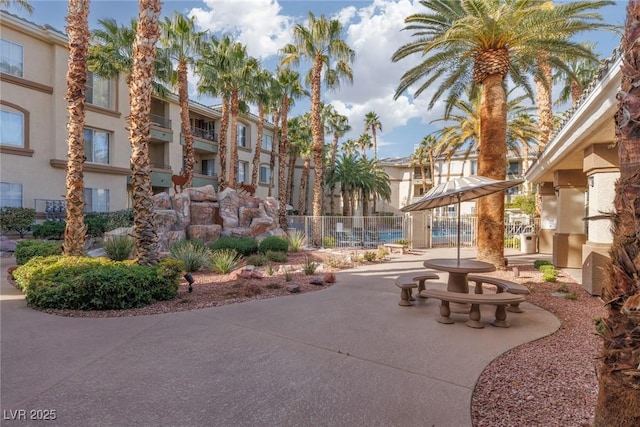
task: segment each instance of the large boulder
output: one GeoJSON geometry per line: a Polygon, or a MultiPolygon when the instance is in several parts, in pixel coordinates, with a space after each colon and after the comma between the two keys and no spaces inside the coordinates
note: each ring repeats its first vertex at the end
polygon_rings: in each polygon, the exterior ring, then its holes
{"type": "Polygon", "coordinates": [[[217,195],[213,186],[214,185],[204,185],[206,186],[190,188],[186,189],[186,193],[188,194],[191,201],[196,202],[213,202],[217,201],[217,195]]]}
{"type": "Polygon", "coordinates": [[[154,195],[153,200],[154,210],[165,210],[172,209],[172,204],[170,195],[166,192],[162,192],[154,195]]]}
{"type": "Polygon", "coordinates": [[[186,234],[185,230],[173,230],[163,233],[158,233],[158,252],[168,252],[172,245],[175,243],[186,239],[186,234]]]}
{"type": "Polygon", "coordinates": [[[239,226],[239,221],[238,214],[242,199],[240,197],[234,189],[227,188],[218,194],[219,213],[223,221],[223,229],[231,228],[235,228],[239,226]]]}
{"type": "Polygon", "coordinates": [[[214,212],[216,208],[215,204],[211,202],[191,202],[191,225],[212,225],[215,223],[214,216],[214,212]]]}
{"type": "Polygon", "coordinates": [[[172,200],[173,208],[175,211],[177,216],[177,220],[175,226],[175,230],[185,230],[187,226],[189,226],[191,222],[191,212],[190,207],[191,201],[189,197],[189,194],[185,192],[182,192],[175,195],[172,200]]]}
{"type": "Polygon", "coordinates": [[[261,205],[265,211],[268,216],[277,220],[278,216],[278,210],[279,202],[273,197],[267,197],[262,201],[261,205]]]}
{"type": "Polygon", "coordinates": [[[270,218],[265,216],[261,218],[253,218],[249,227],[250,235],[255,237],[256,236],[264,234],[264,233],[277,227],[277,222],[270,218]]]}
{"type": "Polygon", "coordinates": [[[239,227],[248,227],[251,225],[253,218],[269,218],[264,210],[260,208],[246,207],[239,207],[239,227]]]}
{"type": "Polygon", "coordinates": [[[187,229],[187,235],[188,239],[199,240],[206,244],[211,243],[217,240],[221,236],[222,227],[218,225],[195,225],[191,224],[187,229]]]}
{"type": "Polygon", "coordinates": [[[156,210],[154,212],[156,220],[156,230],[159,235],[170,231],[175,229],[174,227],[178,220],[178,216],[175,210],[156,210]]]}

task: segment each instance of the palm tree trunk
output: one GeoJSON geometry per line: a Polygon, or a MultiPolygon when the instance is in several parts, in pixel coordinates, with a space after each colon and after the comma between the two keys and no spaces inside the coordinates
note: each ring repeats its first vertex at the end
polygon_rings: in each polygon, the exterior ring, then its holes
{"type": "Polygon", "coordinates": [[[66,97],[68,104],[69,119],[68,124],[68,154],[66,184],[66,223],[64,235],[64,253],[68,256],[83,256],[87,227],[84,223],[84,200],[83,196],[84,184],[83,166],[84,156],[85,90],[87,75],[86,60],[90,37],[88,24],[89,0],[69,0],[67,21],[69,25],[67,29],[69,44],[69,66],[67,76],[67,90],[66,97]]]}
{"type": "Polygon", "coordinates": [[[427,192],[426,169],[424,164],[422,162],[420,165],[421,174],[422,182],[423,195],[424,194],[427,192]]]}
{"type": "Polygon", "coordinates": [[[583,91],[582,87],[576,82],[575,81],[571,81],[570,86],[570,92],[572,101],[572,105],[573,107],[577,106],[578,103],[582,95],[583,91]]]}
{"type": "Polygon", "coordinates": [[[192,186],[192,182],[194,163],[194,154],[193,137],[190,124],[189,113],[188,83],[187,76],[187,65],[185,61],[181,61],[178,65],[177,69],[178,83],[178,92],[179,98],[182,133],[184,138],[185,166],[185,174],[187,177],[187,182],[184,184],[186,188],[192,186]]]}
{"type": "Polygon", "coordinates": [[[229,180],[229,185],[233,188],[237,188],[238,162],[238,145],[237,141],[238,137],[238,126],[239,104],[239,95],[237,90],[233,90],[231,97],[231,120],[230,157],[229,180]]]}
{"type": "MultiPolygon", "coordinates": [[[[480,110],[481,126],[480,143],[478,147],[478,171],[479,175],[503,181],[506,177],[506,125],[507,121],[506,94],[502,84],[503,77],[494,73],[483,80],[480,110]]],[[[502,191],[488,196],[479,198],[477,203],[478,209],[478,259],[494,264],[498,268],[504,268],[504,195],[502,191]]]]}
{"type": "Polygon", "coordinates": [[[220,191],[224,190],[228,185],[227,174],[227,141],[229,122],[229,98],[225,96],[222,99],[221,122],[221,128],[219,144],[219,157],[220,165],[219,188],[220,191]]]}
{"type": "Polygon", "coordinates": [[[304,161],[300,185],[300,191],[298,203],[298,211],[300,215],[306,215],[307,203],[307,184],[309,176],[310,168],[310,158],[306,157],[304,161]]]}
{"type": "Polygon", "coordinates": [[[258,114],[257,135],[257,139],[253,161],[252,169],[251,184],[254,188],[257,188],[258,180],[258,175],[260,163],[260,158],[262,146],[264,123],[264,107],[260,102],[258,105],[258,114]]]}
{"type": "Polygon", "coordinates": [[[279,179],[278,187],[279,199],[279,206],[278,213],[280,225],[283,230],[287,231],[286,210],[286,184],[285,180],[286,174],[286,155],[288,147],[288,124],[287,126],[289,103],[289,98],[285,95],[282,100],[281,119],[281,136],[279,154],[279,169],[278,173],[279,179]]]}
{"type": "Polygon", "coordinates": [[[553,124],[552,111],[552,97],[551,90],[552,70],[548,60],[548,55],[542,52],[537,59],[537,64],[544,76],[544,81],[538,78],[534,79],[536,86],[536,101],[538,109],[538,119],[540,132],[539,135],[540,146],[543,147],[548,143],[551,133],[553,124]]]}
{"type": "Polygon", "coordinates": [[[640,168],[640,125],[636,119],[640,111],[640,65],[637,60],[640,54],[640,1],[630,0],[627,9],[627,17],[623,47],[622,81],[616,118],[616,134],[618,138],[618,150],[620,165],[620,178],[616,184],[614,202],[615,210],[612,226],[613,241],[610,253],[610,262],[603,297],[609,314],[604,321],[605,329],[599,374],[599,390],[594,423],[594,427],[617,426],[639,426],[640,422],[640,286],[638,280],[638,263],[640,259],[640,238],[637,231],[640,226],[640,168]]]}
{"type": "MultiPolygon", "coordinates": [[[[288,163],[287,174],[286,193],[286,197],[287,203],[293,205],[293,199],[295,171],[295,165],[298,154],[298,150],[294,150],[290,152],[288,163]]],[[[299,211],[301,215],[303,213],[299,211]]]]}
{"type": "Polygon", "coordinates": [[[272,145],[272,149],[270,155],[270,160],[269,162],[271,174],[270,177],[270,181],[268,191],[268,197],[271,197],[274,185],[275,173],[275,164],[276,152],[279,148],[280,135],[279,126],[279,113],[280,112],[276,111],[273,116],[274,129],[272,145]]]}
{"type": "Polygon", "coordinates": [[[149,155],[150,109],[156,52],[155,45],[159,36],[159,18],[161,10],[161,0],[139,0],[139,19],[136,38],[134,45],[134,57],[130,93],[130,114],[129,123],[130,133],[129,137],[132,151],[131,160],[134,218],[134,233],[138,263],[142,265],[155,265],[159,260],[157,250],[158,237],[155,226],[155,218],[153,208],[153,193],[151,183],[151,171],[149,155]]]}
{"type": "MultiPolygon", "coordinates": [[[[330,182],[335,174],[336,160],[339,138],[338,132],[335,132],[333,137],[330,154],[330,167],[328,179],[330,182]]],[[[333,216],[335,213],[334,207],[335,209],[334,195],[336,184],[331,184],[329,193],[330,195],[330,214],[333,216]]]]}
{"type": "Polygon", "coordinates": [[[322,59],[319,54],[314,62],[312,73],[312,94],[311,111],[313,147],[312,145],[314,168],[314,183],[313,190],[314,194],[313,201],[313,216],[318,218],[318,220],[314,220],[312,242],[314,246],[319,247],[321,244],[321,224],[318,217],[322,216],[323,192],[324,185],[322,181],[323,175],[322,171],[324,158],[323,156],[322,123],[320,116],[321,108],[321,77],[322,59]]]}

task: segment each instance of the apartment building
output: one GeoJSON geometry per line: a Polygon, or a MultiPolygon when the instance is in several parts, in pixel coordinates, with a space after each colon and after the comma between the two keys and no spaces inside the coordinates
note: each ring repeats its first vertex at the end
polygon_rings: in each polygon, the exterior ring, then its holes
{"type": "MultiPolygon", "coordinates": [[[[67,128],[66,77],[68,65],[67,35],[49,26],[32,23],[1,10],[1,26],[0,103],[1,112],[0,151],[0,206],[34,207],[38,213],[47,217],[52,211],[63,217],[67,158],[67,128]]],[[[129,114],[129,96],[124,74],[114,79],[104,79],[89,72],[86,96],[84,187],[85,186],[85,212],[101,212],[118,210],[130,207],[130,150],[126,119],[129,114]]],[[[152,183],[154,192],[173,192],[171,177],[182,172],[184,137],[181,132],[180,109],[176,95],[163,98],[154,96],[151,107],[150,160],[152,164],[152,183]]],[[[221,114],[219,109],[191,101],[189,111],[195,154],[193,186],[218,185],[219,157],[218,149],[221,114]]],[[[257,137],[257,116],[241,116],[238,125],[238,182],[249,182],[257,137]]],[[[257,196],[267,197],[270,182],[269,156],[273,139],[273,126],[265,122],[257,196]]],[[[276,178],[271,194],[278,195],[276,178]]]]}

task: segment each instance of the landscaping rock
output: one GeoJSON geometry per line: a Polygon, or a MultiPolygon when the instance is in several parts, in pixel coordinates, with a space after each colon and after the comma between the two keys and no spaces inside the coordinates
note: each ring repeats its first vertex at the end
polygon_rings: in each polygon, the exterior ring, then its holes
{"type": "Polygon", "coordinates": [[[334,274],[332,273],[328,273],[323,277],[323,281],[326,283],[335,283],[336,279],[334,274]]]}
{"type": "Polygon", "coordinates": [[[87,252],[87,256],[95,258],[100,257],[108,257],[106,252],[104,248],[98,248],[87,252]]]}
{"type": "Polygon", "coordinates": [[[5,236],[0,236],[0,251],[5,252],[11,252],[11,253],[15,252],[16,246],[16,242],[12,240],[11,240],[5,236]]]}
{"type": "Polygon", "coordinates": [[[300,292],[300,288],[299,285],[287,285],[286,288],[290,293],[298,293],[300,292]]]}
{"type": "Polygon", "coordinates": [[[323,280],[318,278],[313,278],[309,283],[313,285],[319,286],[323,286],[324,285],[324,281],[323,280]]]}
{"type": "Polygon", "coordinates": [[[186,189],[186,193],[188,194],[191,201],[198,202],[202,202],[206,201],[209,202],[217,201],[217,195],[213,186],[214,185],[207,185],[200,187],[195,187],[186,189]]]}

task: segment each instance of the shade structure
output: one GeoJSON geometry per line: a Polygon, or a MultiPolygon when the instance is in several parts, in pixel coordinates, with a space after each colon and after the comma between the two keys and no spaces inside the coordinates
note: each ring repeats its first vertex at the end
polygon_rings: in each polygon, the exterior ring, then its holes
{"type": "MultiPolygon", "coordinates": [[[[509,180],[496,180],[482,176],[468,176],[451,180],[440,184],[434,187],[425,194],[421,199],[416,202],[401,208],[401,211],[406,212],[425,210],[453,204],[459,204],[463,201],[467,201],[492,194],[518,185],[522,183],[523,179],[509,180]]],[[[460,206],[458,206],[457,213],[457,258],[460,259],[460,206]]]]}

